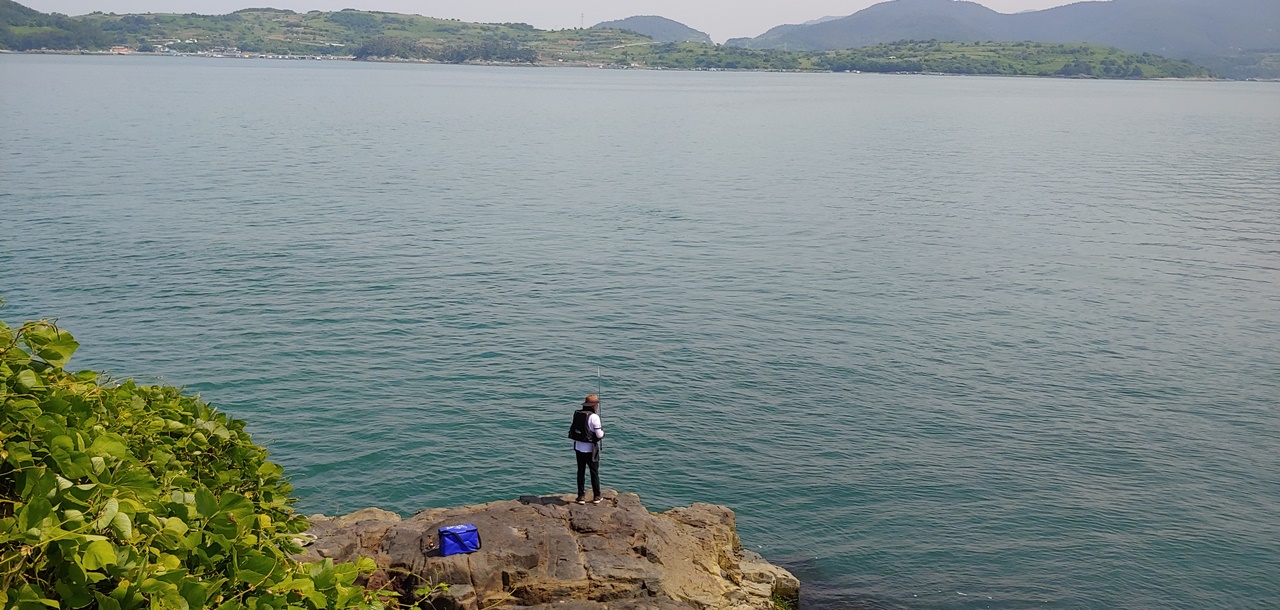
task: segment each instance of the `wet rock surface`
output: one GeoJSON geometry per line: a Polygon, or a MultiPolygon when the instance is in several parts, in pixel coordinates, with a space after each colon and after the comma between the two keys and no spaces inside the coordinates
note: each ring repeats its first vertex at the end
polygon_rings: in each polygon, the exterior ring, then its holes
{"type": "Polygon", "coordinates": [[[800,582],[790,573],[741,548],[732,511],[724,506],[699,504],[651,514],[635,494],[619,494],[609,490],[602,505],[575,505],[572,496],[527,496],[518,499],[464,507],[426,510],[405,520],[387,510],[367,509],[338,518],[311,517],[310,541],[299,558],[308,562],[330,557],[339,563],[363,556],[373,559],[380,569],[369,579],[368,587],[388,586],[402,594],[404,602],[425,601],[424,606],[441,610],[483,610],[489,608],[553,610],[772,610],[774,596],[796,603],[800,582]],[[443,557],[439,553],[438,527],[473,523],[479,531],[483,548],[476,553],[443,557]],[[449,589],[420,601],[412,591],[444,582],[449,589]]]}

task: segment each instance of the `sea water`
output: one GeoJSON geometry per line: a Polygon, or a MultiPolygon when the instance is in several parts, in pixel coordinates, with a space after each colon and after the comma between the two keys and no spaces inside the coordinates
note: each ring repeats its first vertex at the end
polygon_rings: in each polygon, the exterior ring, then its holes
{"type": "Polygon", "coordinates": [[[0,289],[6,322],[54,317],[83,343],[73,367],[183,386],[242,420],[291,473],[303,513],[338,513],[374,505],[400,512],[573,490],[574,464],[566,434],[571,412],[588,391],[603,394],[605,485],[638,494],[653,510],[702,501],[733,506],[744,543],[802,577],[805,608],[1277,608],[1280,594],[1280,85],[902,76],[655,72],[149,58],[0,56],[0,289]]]}

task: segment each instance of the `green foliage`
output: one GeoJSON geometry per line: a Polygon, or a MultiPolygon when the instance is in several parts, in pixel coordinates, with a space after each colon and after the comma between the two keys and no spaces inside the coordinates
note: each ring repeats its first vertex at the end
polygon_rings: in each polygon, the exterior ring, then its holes
{"type": "Polygon", "coordinates": [[[687,43],[620,47],[602,52],[616,64],[658,68],[744,70],[814,70],[844,72],[902,73],[932,73],[982,75],[1084,76],[1106,78],[1209,77],[1209,70],[1192,64],[1147,54],[1127,53],[1113,48],[1079,44],[1075,45],[1031,43],[950,43],[934,41],[905,41],[856,49],[824,52],[761,50],[687,43]]]}
{"type": "Polygon", "coordinates": [[[491,39],[468,44],[438,45],[399,37],[383,36],[370,40],[353,51],[355,58],[360,60],[379,58],[424,59],[457,64],[473,61],[512,63],[534,63],[539,59],[536,51],[514,40],[491,39]]]}
{"type": "Polygon", "coordinates": [[[16,50],[51,49],[98,49],[107,44],[107,38],[101,30],[79,20],[56,14],[44,14],[8,0],[0,0],[0,47],[16,50]]]}
{"type": "Polygon", "coordinates": [[[669,43],[643,46],[638,45],[609,50],[604,54],[617,64],[676,69],[725,70],[799,70],[808,67],[802,62],[806,54],[777,51],[756,51],[732,47],[716,46],[697,43],[669,43]]]}
{"type": "Polygon", "coordinates": [[[963,43],[931,41],[904,41],[895,43],[842,51],[833,51],[816,54],[814,66],[835,71],[889,72],[915,72],[986,75],[1049,75],[1106,78],[1187,78],[1211,76],[1207,69],[1185,62],[1147,54],[1128,53],[1114,48],[1083,44],[1051,44],[1028,42],[1007,43],[1003,42],[963,43]]]}
{"type": "Polygon", "coordinates": [[[381,20],[374,14],[347,9],[339,12],[329,14],[326,18],[329,22],[364,35],[378,35],[382,33],[383,27],[381,20]]]}
{"type": "Polygon", "coordinates": [[[1196,57],[1195,62],[1209,68],[1219,75],[1227,78],[1240,79],[1257,79],[1280,80],[1280,49],[1244,51],[1230,56],[1218,57],[1196,57]]]}
{"type": "Polygon", "coordinates": [[[266,450],[251,442],[244,424],[171,387],[102,383],[94,372],[70,373],[64,369],[79,345],[69,333],[48,322],[31,322],[15,330],[0,322],[0,551],[0,606],[6,610],[196,608],[273,610],[296,609],[382,608],[383,601],[355,583],[374,569],[372,562],[300,564],[290,557],[301,549],[294,537],[308,527],[305,517],[295,514],[282,467],[268,461],[266,450]]]}

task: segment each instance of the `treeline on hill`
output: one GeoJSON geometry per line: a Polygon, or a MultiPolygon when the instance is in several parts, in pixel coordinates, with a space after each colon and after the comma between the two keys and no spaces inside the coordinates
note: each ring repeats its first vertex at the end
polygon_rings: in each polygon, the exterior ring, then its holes
{"type": "Polygon", "coordinates": [[[1251,51],[1243,51],[1235,55],[1222,57],[1203,57],[1197,58],[1197,62],[1208,67],[1215,73],[1226,78],[1239,79],[1280,79],[1280,48],[1251,51]]]}
{"type": "Polygon", "coordinates": [[[614,64],[625,66],[632,65],[661,68],[696,70],[769,70],[788,71],[812,69],[812,62],[807,60],[810,53],[778,51],[758,51],[726,46],[714,46],[697,43],[667,43],[655,45],[631,47],[613,52],[614,64]]]}
{"type": "Polygon", "coordinates": [[[275,38],[257,28],[256,14],[269,13],[284,15],[293,12],[268,9],[252,9],[256,15],[242,10],[228,15],[164,14],[114,16],[96,13],[85,16],[86,22],[103,30],[111,43],[131,46],[145,52],[153,50],[158,41],[164,40],[167,48],[180,52],[201,52],[215,46],[235,46],[246,52],[263,53],[319,55],[338,54],[344,52],[342,47],[313,42],[275,38]],[[182,38],[194,38],[196,42],[182,42],[182,38]]]}
{"type": "Polygon", "coordinates": [[[0,48],[22,51],[45,48],[54,49],[92,49],[101,48],[109,44],[109,37],[100,29],[84,22],[58,14],[45,14],[7,0],[0,0],[0,48]]]}
{"type": "Polygon", "coordinates": [[[826,52],[817,57],[816,66],[833,71],[889,72],[914,72],[983,75],[1020,75],[1119,78],[1182,78],[1209,77],[1209,70],[1184,61],[1172,60],[1147,53],[1129,53],[1112,47],[1084,44],[1058,44],[1027,42],[977,42],[971,43],[930,41],[909,41],[850,50],[826,52]]]}
{"type": "Polygon", "coordinates": [[[1190,63],[1147,54],[1128,53],[1114,48],[1083,44],[1007,43],[961,43],[930,41],[905,41],[850,50],[815,52],[762,50],[677,43],[618,51],[614,58],[615,64],[680,69],[763,70],[801,70],[885,73],[936,73],[982,75],[1022,75],[1112,78],[1190,78],[1211,76],[1208,70],[1190,63]]]}
{"type": "Polygon", "coordinates": [[[489,39],[469,44],[439,45],[401,37],[379,36],[358,47],[353,54],[357,60],[391,59],[405,59],[428,60],[457,64],[472,61],[511,63],[536,63],[540,57],[534,49],[513,40],[489,39]]]}

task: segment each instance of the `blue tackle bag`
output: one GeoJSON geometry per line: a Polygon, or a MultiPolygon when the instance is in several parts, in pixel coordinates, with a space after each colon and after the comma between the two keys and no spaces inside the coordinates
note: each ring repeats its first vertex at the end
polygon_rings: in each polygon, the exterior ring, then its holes
{"type": "Polygon", "coordinates": [[[471,553],[478,551],[482,547],[477,527],[471,524],[465,524],[456,526],[442,527],[438,530],[441,552],[442,556],[471,553]]]}

